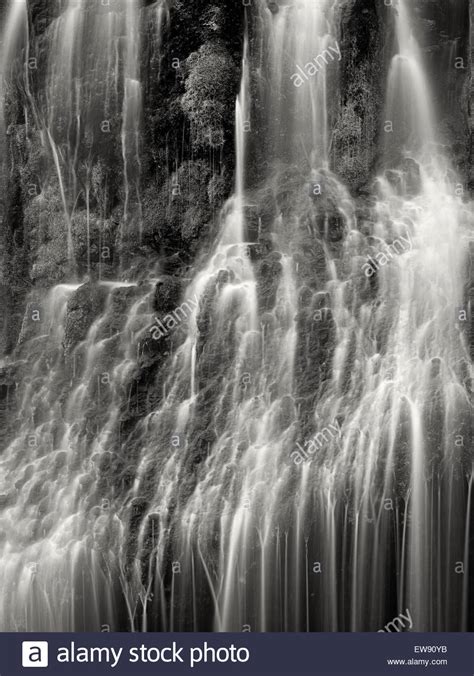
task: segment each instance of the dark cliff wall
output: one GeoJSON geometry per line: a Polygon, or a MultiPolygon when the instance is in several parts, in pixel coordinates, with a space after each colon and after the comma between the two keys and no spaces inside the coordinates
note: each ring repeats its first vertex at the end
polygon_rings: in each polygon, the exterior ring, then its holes
{"type": "MultiPolygon", "coordinates": [[[[26,94],[25,80],[17,76],[8,86],[6,107],[7,151],[5,160],[7,183],[2,205],[2,233],[4,302],[2,348],[9,353],[18,339],[26,296],[33,290],[44,288],[88,274],[92,278],[117,278],[127,269],[130,279],[139,274],[137,270],[160,261],[169,273],[180,276],[186,272],[203,244],[215,234],[217,213],[231,190],[234,159],[233,109],[240,76],[242,7],[237,3],[231,7],[223,0],[186,3],[175,0],[163,20],[161,42],[145,20],[141,37],[140,66],[143,101],[143,116],[140,133],[141,162],[139,188],[140,205],[133,204],[133,213],[128,223],[123,222],[124,182],[119,109],[114,117],[104,113],[90,120],[70,166],[74,174],[74,189],[67,190],[66,199],[71,222],[73,263],[67,253],[65,213],[57,172],[39,111],[48,83],[48,49],[51,36],[48,28],[55,17],[52,4],[30,0],[29,5],[30,55],[35,61],[29,73],[30,98],[26,94]]],[[[58,144],[59,153],[74,139],[58,133],[62,144],[58,144]]],[[[107,11],[107,6],[97,6],[97,11],[107,11]]],[[[25,49],[18,60],[27,58],[25,49]]]]}
{"type": "MultiPolygon", "coordinates": [[[[379,154],[384,132],[384,103],[388,66],[396,48],[394,25],[395,1],[379,2],[375,0],[352,0],[343,6],[341,14],[341,97],[339,118],[335,126],[333,144],[333,161],[336,172],[347,184],[353,192],[366,191],[369,182],[379,167],[379,154]]],[[[442,3],[431,0],[415,0],[410,6],[415,19],[416,38],[420,41],[426,67],[432,87],[433,101],[439,121],[439,139],[467,188],[470,170],[470,136],[469,121],[470,99],[470,41],[469,0],[450,0],[442,3]]]]}
{"type": "MultiPolygon", "coordinates": [[[[78,145],[74,133],[65,134],[66,121],[60,119],[52,133],[57,135],[66,192],[64,201],[42,113],[48,81],[52,21],[57,17],[59,3],[28,0],[29,48],[21,50],[13,63],[5,95],[6,146],[2,163],[3,193],[0,197],[0,222],[1,354],[12,356],[11,366],[0,370],[0,414],[5,418],[4,433],[14,433],[14,422],[9,413],[18,407],[19,385],[27,375],[31,360],[40,360],[42,337],[48,330],[41,321],[31,319],[54,285],[84,279],[89,280],[72,298],[67,310],[63,369],[68,373],[68,356],[103,310],[103,295],[95,282],[100,279],[126,279],[139,282],[152,271],[163,276],[153,307],[158,313],[166,311],[166,302],[176,304],[200,255],[216,235],[219,211],[232,190],[234,159],[233,117],[240,76],[243,10],[239,2],[230,4],[224,0],[172,1],[165,6],[160,37],[150,17],[142,21],[139,69],[144,102],[139,141],[141,166],[138,193],[127,220],[124,214],[124,174],[121,141],[121,111],[96,111],[88,118],[78,145]],[[73,256],[68,255],[65,203],[69,214],[73,256]],[[33,58],[28,72],[28,89],[24,77],[26,58],[33,58]]],[[[137,398],[145,390],[153,389],[153,377],[171,346],[167,345],[146,358],[133,378],[137,398]]],[[[110,333],[123,328],[132,295],[125,292],[112,303],[110,333]]],[[[91,84],[91,96],[102,87],[106,74],[98,72],[91,84]]],[[[106,12],[113,8],[114,1],[91,4],[91,11],[106,12]]],[[[95,427],[102,411],[95,412],[95,427]]],[[[136,415],[142,415],[142,407],[135,408],[136,415]]],[[[60,387],[68,388],[67,379],[60,387]]]]}

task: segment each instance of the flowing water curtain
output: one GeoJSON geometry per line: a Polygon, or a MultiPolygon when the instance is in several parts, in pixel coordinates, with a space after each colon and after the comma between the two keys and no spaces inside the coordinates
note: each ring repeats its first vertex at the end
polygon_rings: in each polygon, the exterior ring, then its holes
{"type": "Polygon", "coordinates": [[[6,161],[7,153],[6,137],[7,129],[7,122],[5,118],[5,105],[15,94],[16,88],[28,91],[29,68],[29,36],[26,0],[14,3],[10,11],[4,15],[5,26],[1,48],[0,83],[0,136],[1,149],[2,155],[1,174],[2,186],[6,187],[8,169],[6,161]]]}
{"type": "MultiPolygon", "coordinates": [[[[453,193],[453,174],[439,149],[433,156],[434,123],[428,84],[414,33],[414,21],[403,2],[396,11],[396,48],[388,76],[387,106],[396,128],[403,130],[403,151],[420,169],[420,186],[414,197],[404,185],[398,193],[387,182],[387,171],[380,176],[371,241],[382,243],[376,301],[364,302],[364,258],[359,258],[358,283],[338,275],[336,261],[327,263],[332,275],[327,287],[335,324],[335,342],[331,377],[315,407],[315,423],[326,430],[330,420],[342,420],[342,437],[327,439],[326,448],[295,477],[285,462],[294,437],[292,429],[275,426],[275,411],[293,400],[271,398],[272,359],[264,360],[251,382],[252,409],[236,400],[208,445],[206,469],[199,474],[186,507],[175,516],[185,531],[170,555],[186,562],[186,575],[172,578],[173,607],[177,593],[187,618],[203,600],[196,591],[207,585],[217,629],[330,627],[357,630],[384,626],[388,608],[395,614],[408,607],[418,627],[427,629],[455,622],[454,607],[464,608],[460,626],[466,626],[465,584],[439,552],[454,532],[455,547],[466,566],[469,482],[464,458],[453,453],[453,429],[464,430],[469,413],[466,379],[467,350],[450,313],[461,303],[466,240],[460,226],[466,219],[466,209],[453,193]],[[327,594],[307,575],[325,570],[327,594]],[[398,105],[399,100],[410,101],[409,113],[398,105]],[[407,74],[403,79],[396,74],[401,65],[407,74]]],[[[304,23],[293,20],[288,6],[275,20],[267,16],[268,25],[276,24],[273,44],[292,24],[305,46],[302,23],[312,28],[326,23],[309,21],[303,2],[304,23]]],[[[294,141],[298,133],[320,140],[312,118],[294,116],[299,125],[279,119],[276,126],[294,141]]],[[[283,97],[281,49],[274,49],[275,74],[270,90],[276,92],[272,114],[283,97]]],[[[345,246],[349,258],[344,268],[357,272],[352,257],[359,235],[350,231],[345,246]]],[[[287,158],[293,146],[274,135],[275,155],[287,158]]],[[[406,182],[407,174],[387,158],[386,170],[394,168],[406,182]]],[[[279,324],[273,324],[273,341],[282,333],[279,324]]],[[[308,84],[312,75],[308,72],[298,88],[308,84]]],[[[314,45],[327,46],[324,33],[314,45]]],[[[318,88],[318,106],[324,98],[324,89],[318,88]]],[[[215,402],[221,413],[224,397],[215,402]]]]}
{"type": "MultiPolygon", "coordinates": [[[[215,565],[209,558],[211,553],[198,530],[206,521],[209,505],[203,506],[200,480],[208,482],[202,471],[206,457],[215,452],[218,457],[220,444],[227,447],[226,454],[231,453],[229,434],[235,423],[228,422],[230,402],[242,400],[242,373],[258,368],[260,351],[256,310],[255,281],[251,264],[247,256],[243,225],[245,170],[245,124],[248,120],[249,86],[247,56],[247,42],[245,38],[241,90],[236,104],[237,150],[236,192],[225,207],[218,244],[207,265],[198,274],[184,296],[199,300],[190,319],[187,337],[176,353],[164,385],[166,395],[160,408],[144,422],[138,442],[143,456],[134,488],[132,505],[147,495],[148,518],[142,520],[136,541],[137,558],[146,565],[135,574],[149,580],[145,585],[156,601],[151,605],[150,618],[160,629],[187,627],[198,629],[202,620],[198,605],[208,608],[215,583],[208,569],[215,565]],[[222,429],[222,440],[213,440],[213,428],[222,429]],[[205,321],[214,336],[203,334],[205,321]],[[217,378],[210,391],[210,378],[217,378]],[[226,399],[225,411],[220,408],[226,399]]],[[[215,470],[209,468],[210,481],[219,483],[224,466],[219,463],[215,470]]],[[[223,499],[215,489],[215,499],[221,510],[223,499]]],[[[244,397],[248,407],[252,386],[244,397]]]]}
{"type": "Polygon", "coordinates": [[[5,590],[1,606],[1,625],[15,630],[96,628],[120,616],[123,599],[120,572],[123,568],[120,552],[121,523],[112,508],[108,487],[101,476],[106,465],[120,460],[109,449],[118,443],[114,438],[128,377],[136,361],[136,345],[131,336],[150,325],[149,300],[133,286],[110,282],[101,289],[103,310],[92,324],[84,339],[70,347],[64,364],[64,346],[71,343],[71,321],[67,309],[80,289],[77,285],[60,285],[52,290],[44,306],[34,312],[40,312],[47,332],[40,337],[38,358],[32,374],[24,374],[23,398],[18,413],[21,423],[17,438],[2,454],[2,495],[7,504],[1,522],[6,537],[2,547],[2,585],[5,590]],[[123,305],[124,312],[117,328],[117,302],[123,305]],[[60,391],[67,391],[66,400],[57,397],[60,391]]]}
{"type": "Polygon", "coordinates": [[[414,34],[414,29],[410,14],[410,5],[402,1],[397,4],[396,32],[397,52],[393,57],[390,64],[387,81],[386,104],[386,125],[390,122],[396,122],[394,133],[386,133],[385,139],[396,147],[402,148],[416,155],[421,152],[428,153],[435,143],[435,135],[434,102],[430,85],[424,71],[421,49],[414,34]]]}
{"type": "MultiPolygon", "coordinates": [[[[159,628],[199,628],[213,614],[215,629],[302,629],[312,627],[357,629],[383,626],[387,609],[409,603],[429,623],[428,593],[421,583],[427,568],[429,543],[422,538],[432,517],[421,497],[411,502],[412,493],[423,494],[424,461],[420,408],[426,394],[422,378],[412,383],[407,365],[419,358],[412,350],[423,299],[415,292],[417,261],[410,248],[379,274],[380,295],[391,299],[391,307],[362,302],[362,289],[341,279],[328,251],[330,278],[327,289],[336,331],[331,378],[316,405],[314,426],[342,420],[345,440],[331,436],[322,452],[296,476],[287,458],[295,438],[294,382],[291,376],[295,339],[295,324],[282,308],[295,303],[295,274],[292,260],[279,251],[282,273],[275,304],[259,321],[254,300],[248,295],[255,283],[242,246],[242,206],[246,205],[240,168],[235,199],[230,202],[217,251],[189,289],[201,300],[200,312],[193,315],[188,337],[176,355],[165,386],[167,398],[143,430],[144,454],[133,496],[138,515],[148,508],[150,517],[142,520],[136,545],[146,569],[135,569],[135,586],[145,577],[147,590],[152,590],[159,628]],[[401,578],[401,592],[385,595],[395,569],[401,578]],[[326,572],[325,594],[308,574],[326,572]],[[175,430],[175,444],[169,445],[170,429],[175,430]],[[388,326],[394,328],[393,340],[386,335],[388,326]],[[153,492],[150,503],[139,497],[153,492]],[[163,450],[156,455],[156,439],[163,450]],[[278,370],[283,362],[286,378],[278,370]]],[[[277,111],[281,99],[290,100],[301,116],[274,126],[287,132],[292,144],[270,133],[273,158],[288,158],[298,137],[307,139],[307,165],[327,161],[326,116],[320,109],[327,84],[318,84],[314,113],[325,123],[315,128],[315,117],[306,116],[295,91],[310,81],[309,67],[299,87],[281,81],[286,67],[278,38],[286,31],[320,28],[314,46],[326,49],[328,22],[321,19],[321,7],[302,3],[303,22],[295,19],[288,5],[277,18],[263,11],[276,66],[270,79],[268,110],[277,111]]],[[[421,217],[419,207],[431,202],[430,180],[439,181],[439,174],[425,183],[416,203],[403,194],[396,199],[386,185],[376,207],[375,238],[381,241],[403,238],[411,248],[416,227],[432,221],[440,206],[421,217]]],[[[411,118],[414,138],[423,149],[417,126],[426,104],[426,85],[419,90],[420,102],[411,118]]],[[[247,79],[244,61],[242,88],[237,107],[236,125],[242,124],[247,79]]],[[[349,197],[335,181],[349,223],[353,222],[349,197]]],[[[417,79],[423,71],[410,35],[410,56],[417,79]]],[[[398,36],[407,31],[407,12],[399,13],[398,36]]],[[[345,247],[351,258],[357,236],[350,231],[345,247]]],[[[274,220],[274,237],[284,252],[284,240],[278,240],[282,219],[274,220]]],[[[451,200],[445,210],[452,216],[457,210],[451,200]]],[[[424,354],[420,370],[430,369],[424,354]]],[[[241,158],[245,143],[238,137],[241,158]]],[[[295,52],[307,58],[306,48],[295,52]]],[[[446,573],[439,569],[438,584],[446,573]]]]}
{"type": "MultiPolygon", "coordinates": [[[[316,408],[323,411],[329,402],[343,417],[343,450],[329,459],[331,484],[339,495],[349,482],[351,517],[342,530],[351,543],[349,582],[351,629],[373,626],[374,620],[380,624],[389,601],[385,595],[395,565],[398,585],[394,615],[409,607],[418,630],[431,630],[454,622],[454,607],[465,608],[464,582],[440,551],[452,546],[466,566],[466,533],[469,524],[468,497],[470,486],[467,458],[454,447],[455,428],[462,436],[470,414],[466,384],[467,348],[454,316],[462,302],[467,243],[465,230],[467,208],[455,194],[455,178],[440,148],[435,146],[434,106],[414,33],[415,24],[406,4],[400,1],[396,14],[397,49],[389,69],[386,116],[397,132],[403,155],[396,158],[389,154],[384,166],[403,179],[397,190],[388,180],[389,170],[380,177],[373,236],[382,245],[376,277],[381,304],[360,304],[360,297],[349,295],[350,304],[334,305],[338,331],[332,387],[316,408]],[[406,158],[418,168],[420,180],[416,196],[406,188],[410,176],[400,167],[406,158]]],[[[465,613],[457,626],[466,628],[465,613]]],[[[334,589],[345,589],[340,579],[334,589]]]]}
{"type": "Polygon", "coordinates": [[[106,166],[122,165],[124,227],[127,232],[132,228],[141,228],[140,166],[142,122],[142,77],[140,63],[140,39],[148,14],[139,0],[115,0],[105,3],[88,0],[63,0],[57,17],[53,19],[42,38],[48,49],[47,76],[38,106],[43,139],[50,149],[59,183],[65,216],[68,227],[68,256],[73,259],[72,220],[79,200],[86,201],[89,208],[93,168],[99,159],[106,166]]]}
{"type": "MultiPolygon", "coordinates": [[[[111,508],[110,487],[103,479],[112,446],[120,448],[120,436],[115,438],[127,396],[128,382],[138,359],[137,345],[152,321],[151,308],[153,282],[134,291],[134,286],[116,282],[101,284],[96,290],[72,284],[55,286],[43,302],[28,304],[16,358],[35,359],[33,370],[22,372],[17,437],[2,454],[2,526],[2,583],[1,626],[6,628],[31,630],[98,629],[106,620],[120,623],[124,602],[129,603],[123,579],[125,553],[121,551],[121,523],[111,508]],[[75,320],[81,301],[75,295],[93,293],[96,316],[89,329],[78,335],[75,320]],[[43,333],[28,335],[31,319],[43,333]]],[[[114,11],[81,2],[67,2],[45,32],[51,50],[45,84],[36,101],[30,95],[22,73],[28,46],[26,4],[14,2],[7,17],[2,66],[6,88],[21,84],[25,105],[35,112],[45,145],[50,149],[68,223],[82,190],[87,196],[90,163],[100,150],[101,134],[109,134],[126,111],[127,128],[116,136],[126,145],[132,138],[131,151],[126,153],[130,177],[133,173],[133,156],[137,152],[140,117],[136,97],[129,103],[121,77],[134,81],[137,75],[135,40],[138,29],[138,3],[116,6],[114,11]],[[96,34],[95,49],[85,49],[87,35],[96,34]],[[112,40],[103,42],[103,29],[112,40]],[[128,21],[126,30],[123,11],[126,7],[128,21]],[[137,117],[131,123],[130,105],[137,117]],[[127,69],[119,67],[125,58],[127,69]]],[[[166,12],[158,2],[144,12],[153,41],[166,24],[166,12]]],[[[123,468],[123,461],[117,453],[116,465],[123,468]]]]}
{"type": "MultiPolygon", "coordinates": [[[[397,15],[398,41],[388,79],[387,107],[395,125],[402,118],[404,152],[419,169],[419,188],[409,191],[406,170],[388,152],[377,185],[369,238],[355,228],[356,205],[329,168],[329,90],[337,87],[338,49],[329,39],[339,31],[332,3],[280,3],[280,12],[259,8],[262,51],[256,54],[244,48],[241,88],[236,107],[238,157],[235,193],[224,209],[218,243],[184,295],[197,300],[183,337],[165,344],[171,356],[155,385],[150,410],[129,437],[126,419],[136,395],[128,384],[144,354],[136,349],[150,326],[152,286],[103,285],[96,315],[85,336],[66,350],[67,372],[63,363],[63,342],[68,335],[67,306],[74,307],[75,284],[55,287],[44,306],[48,331],[31,343],[39,355],[33,371],[25,375],[20,434],[1,458],[4,473],[2,525],[2,583],[1,626],[17,629],[97,629],[107,617],[126,629],[376,630],[408,606],[417,628],[466,628],[467,577],[454,577],[446,543],[467,567],[469,465],[453,448],[452,437],[465,431],[469,413],[466,348],[450,314],[462,304],[462,274],[466,243],[460,226],[472,216],[454,193],[445,157],[425,151],[435,135],[419,137],[429,89],[411,28],[414,21],[403,2],[397,15]],[[272,250],[257,266],[248,236],[249,218],[261,195],[246,189],[249,150],[242,128],[250,114],[250,65],[261,60],[267,75],[259,80],[267,118],[278,120],[264,140],[272,161],[263,179],[277,194],[279,211],[270,219],[272,250]],[[302,253],[308,231],[323,258],[324,278],[310,293],[331,319],[333,342],[324,367],[308,357],[322,339],[302,321],[302,299],[308,295],[302,253]],[[301,207],[309,185],[325,183],[341,213],[345,235],[340,250],[328,245],[301,207]],[[290,187],[274,175],[278,159],[300,165],[290,187]],[[296,466],[290,454],[302,446],[307,459],[296,466]],[[80,424],[93,413],[99,427],[86,431],[80,424]],[[396,104],[411,97],[413,104],[409,115],[396,104]],[[118,328],[114,314],[117,301],[124,309],[118,328]],[[282,98],[294,115],[277,112],[282,98]],[[407,77],[398,78],[400,55],[407,77]],[[110,383],[102,382],[105,362],[110,383]]],[[[64,109],[51,103],[54,114],[44,128],[63,189],[65,208],[70,215],[70,194],[77,190],[84,120],[95,120],[100,107],[87,76],[68,91],[64,109]],[[54,121],[65,120],[60,136],[54,121]]],[[[99,62],[107,65],[99,92],[120,117],[119,148],[124,166],[124,204],[136,203],[137,135],[129,123],[139,104],[134,44],[123,50],[125,68],[120,78],[107,44],[89,52],[91,73],[99,62]]],[[[62,18],[74,39],[67,45],[53,39],[53,49],[69,54],[55,82],[74,81],[77,36],[107,20],[112,38],[120,31],[118,15],[92,19],[83,3],[69,3],[62,18]]],[[[137,26],[133,13],[126,34],[133,40],[137,26]]],[[[329,200],[319,212],[328,229],[329,200]]]]}
{"type": "MultiPolygon", "coordinates": [[[[282,252],[275,251],[275,271],[279,269],[274,300],[269,302],[264,318],[256,313],[255,282],[246,247],[242,246],[241,206],[250,207],[241,191],[245,141],[240,135],[249,86],[245,49],[243,75],[236,116],[238,157],[236,191],[222,222],[222,238],[206,269],[200,273],[186,295],[191,297],[195,291],[201,302],[200,313],[192,318],[190,335],[177,355],[166,402],[152,417],[151,440],[144,444],[143,474],[136,486],[135,500],[145,493],[150,473],[158,476],[150,506],[155,522],[157,566],[152,588],[164,615],[163,626],[169,629],[181,627],[199,628],[202,621],[198,608],[206,608],[202,615],[214,614],[214,629],[237,628],[247,625],[262,629],[304,627],[305,541],[302,533],[306,498],[288,460],[294,437],[297,416],[293,393],[293,364],[296,345],[294,310],[297,304],[293,265],[279,217],[274,221],[275,237],[282,252]],[[158,469],[163,461],[155,455],[157,437],[166,448],[170,414],[174,416],[177,444],[166,453],[165,471],[158,469]],[[176,397],[183,389],[192,397],[177,406],[176,397]],[[277,615],[270,604],[273,598],[283,598],[277,615]],[[196,389],[189,390],[190,366],[196,389]],[[295,576],[298,581],[296,592],[289,589],[295,576]],[[275,577],[272,568],[275,561],[279,571],[275,577]]],[[[290,77],[289,66],[293,56],[287,54],[285,64],[288,80],[283,84],[283,65],[277,65],[271,79],[269,111],[280,104],[283,86],[303,117],[296,131],[285,129],[292,141],[307,133],[309,154],[323,162],[311,149],[326,146],[304,111],[290,77]]],[[[284,8],[283,21],[293,40],[304,24],[308,35],[317,28],[315,47],[325,49],[331,8],[303,2],[302,7],[284,8]]],[[[270,31],[274,49],[280,59],[278,40],[281,18],[274,19],[268,10],[264,11],[265,29],[270,31]]],[[[140,538],[143,555],[149,545],[149,526],[144,520],[140,538]]],[[[285,155],[277,143],[271,156],[285,155]]]]}
{"type": "Polygon", "coordinates": [[[255,54],[262,72],[260,80],[260,95],[267,110],[273,110],[265,131],[269,160],[301,163],[305,159],[311,167],[327,167],[330,141],[330,129],[337,99],[338,75],[338,66],[341,56],[340,51],[339,22],[340,12],[346,3],[341,0],[304,0],[297,4],[289,2],[280,4],[277,11],[269,11],[266,3],[257,3],[258,19],[262,49],[259,57],[255,54]]]}

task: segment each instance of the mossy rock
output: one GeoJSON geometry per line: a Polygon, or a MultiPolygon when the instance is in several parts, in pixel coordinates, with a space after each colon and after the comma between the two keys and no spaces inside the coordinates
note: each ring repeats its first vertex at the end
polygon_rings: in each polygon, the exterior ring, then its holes
{"type": "Polygon", "coordinates": [[[106,289],[102,286],[93,284],[89,282],[79,287],[71,296],[67,302],[65,326],[65,332],[63,345],[66,356],[70,354],[74,348],[78,343],[86,338],[88,331],[92,324],[100,315],[104,306],[107,293],[106,289]]]}
{"type": "Polygon", "coordinates": [[[216,148],[221,147],[224,143],[227,127],[232,124],[233,114],[232,100],[235,96],[238,80],[238,70],[232,57],[227,50],[225,44],[219,40],[214,40],[203,44],[197,52],[193,52],[188,58],[186,63],[188,74],[185,84],[185,93],[181,100],[181,104],[184,112],[191,124],[192,144],[197,147],[205,147],[216,148]]]}
{"type": "Polygon", "coordinates": [[[179,303],[182,287],[180,280],[171,276],[164,276],[156,284],[153,302],[154,310],[160,313],[168,313],[173,311],[179,303]]]}
{"type": "Polygon", "coordinates": [[[208,232],[213,213],[209,195],[209,186],[213,176],[207,163],[197,160],[182,163],[175,174],[171,175],[161,187],[152,184],[145,192],[142,200],[143,218],[143,242],[163,254],[180,253],[186,262],[193,255],[208,232]]]}

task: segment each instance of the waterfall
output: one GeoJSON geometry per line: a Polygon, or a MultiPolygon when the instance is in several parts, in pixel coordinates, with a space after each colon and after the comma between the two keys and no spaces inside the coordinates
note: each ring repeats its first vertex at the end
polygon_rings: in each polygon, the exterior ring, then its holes
{"type": "Polygon", "coordinates": [[[341,56],[339,48],[336,18],[338,3],[334,0],[325,0],[318,2],[304,0],[297,4],[285,3],[275,15],[265,12],[265,21],[269,35],[268,56],[269,70],[269,91],[266,105],[273,111],[270,121],[269,130],[274,157],[280,161],[287,159],[291,161],[305,155],[311,164],[319,167],[327,166],[330,140],[330,96],[338,90],[333,85],[337,78],[337,66],[341,56]]]}
{"type": "MultiPolygon", "coordinates": [[[[435,139],[435,128],[433,110],[433,102],[428,82],[423,70],[423,66],[419,47],[413,32],[413,25],[410,19],[410,11],[404,0],[400,0],[397,6],[396,31],[398,46],[398,51],[392,59],[388,76],[387,97],[387,120],[395,119],[397,123],[397,131],[395,135],[396,143],[413,145],[426,150],[429,144],[433,144],[435,139]]],[[[417,150],[414,146],[411,150],[417,150]]]]}
{"type": "MultiPolygon", "coordinates": [[[[133,631],[377,631],[408,608],[416,631],[467,631],[472,495],[472,458],[469,448],[471,370],[467,342],[457,314],[463,309],[472,207],[455,189],[460,182],[440,134],[437,103],[421,43],[422,27],[407,0],[381,12],[389,53],[381,87],[385,93],[379,124],[377,159],[366,194],[355,195],[335,169],[335,145],[348,86],[342,75],[350,60],[343,47],[351,0],[259,0],[245,9],[239,83],[234,88],[234,188],[215,219],[216,227],[181,280],[167,272],[166,251],[146,258],[142,245],[146,204],[168,183],[174,188],[154,218],[171,221],[171,204],[182,199],[166,169],[170,149],[160,150],[150,188],[145,190],[153,99],[150,69],[171,97],[196,62],[196,53],[171,76],[164,71],[175,58],[176,41],[168,45],[166,31],[176,16],[164,1],[114,0],[95,8],[88,0],[63,0],[40,35],[30,35],[32,17],[28,2],[12,2],[3,28],[1,121],[4,139],[7,90],[21,70],[22,101],[35,138],[57,184],[53,215],[61,226],[67,280],[44,288],[41,280],[27,297],[17,347],[1,361],[0,369],[17,368],[16,407],[0,456],[0,627],[6,631],[96,631],[104,628],[133,631]],[[111,277],[93,267],[94,246],[101,254],[115,220],[120,221],[112,242],[121,257],[111,277]],[[46,61],[37,81],[18,66],[26,52],[46,61]],[[115,180],[115,204],[107,206],[103,184],[115,180]],[[84,263],[76,260],[81,246],[87,250],[84,263]]],[[[214,14],[205,24],[207,47],[222,48],[214,14]]],[[[50,204],[52,179],[40,185],[35,204],[50,204]]],[[[153,122],[160,129],[162,107],[153,122]]],[[[192,207],[183,205],[180,223],[192,207]]]]}
{"type": "Polygon", "coordinates": [[[6,163],[4,159],[6,152],[5,136],[7,132],[5,118],[5,101],[8,94],[7,81],[14,80],[17,75],[14,71],[23,71],[25,86],[28,81],[28,55],[24,54],[24,62],[19,69],[19,61],[15,56],[28,46],[28,29],[26,0],[20,1],[11,4],[5,19],[5,24],[1,49],[1,56],[0,75],[1,81],[0,114],[0,149],[2,157],[1,180],[2,188],[5,184],[6,163]]]}
{"type": "Polygon", "coordinates": [[[139,35],[139,23],[138,2],[125,1],[125,24],[127,32],[126,39],[126,51],[124,75],[124,87],[122,121],[122,150],[124,166],[125,190],[125,202],[124,206],[125,216],[127,220],[130,198],[130,183],[135,184],[134,190],[139,204],[140,150],[140,124],[142,105],[141,85],[139,75],[138,53],[140,48],[139,35]]]}
{"type": "Polygon", "coordinates": [[[68,230],[68,257],[73,259],[72,223],[76,206],[84,191],[88,203],[92,178],[94,157],[98,152],[106,163],[113,158],[114,136],[119,135],[123,168],[124,196],[124,210],[126,222],[136,214],[140,223],[140,135],[142,111],[142,98],[138,56],[140,48],[141,9],[139,1],[117,0],[101,4],[98,8],[87,0],[69,0],[61,5],[62,10],[49,26],[44,39],[50,41],[48,52],[48,74],[39,107],[40,123],[54,158],[68,230]]]}
{"type": "MultiPolygon", "coordinates": [[[[236,134],[236,175],[235,188],[236,200],[238,204],[237,208],[242,212],[245,179],[246,137],[250,125],[249,93],[248,45],[248,37],[246,34],[244,40],[242,67],[242,78],[240,92],[236,102],[235,122],[236,134]]],[[[241,233],[241,240],[244,233],[241,233]]]]}

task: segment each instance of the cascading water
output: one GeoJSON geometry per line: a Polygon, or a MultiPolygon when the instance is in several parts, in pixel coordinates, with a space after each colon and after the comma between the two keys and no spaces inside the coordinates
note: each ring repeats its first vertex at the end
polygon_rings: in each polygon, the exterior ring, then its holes
{"type": "Polygon", "coordinates": [[[270,72],[267,106],[273,110],[270,127],[274,159],[292,161],[306,155],[312,166],[321,167],[327,164],[330,139],[330,102],[331,86],[335,83],[336,66],[341,56],[338,41],[338,34],[335,15],[339,4],[336,0],[324,0],[320,2],[305,0],[297,5],[284,3],[276,15],[264,16],[263,21],[269,34],[268,56],[270,72]]]}
{"type": "Polygon", "coordinates": [[[26,0],[24,2],[20,1],[14,3],[8,16],[3,33],[4,37],[1,47],[1,61],[0,70],[1,83],[0,112],[0,148],[2,157],[1,174],[1,184],[3,188],[6,185],[5,180],[6,164],[4,159],[7,151],[5,140],[5,136],[7,131],[6,127],[4,110],[6,94],[6,83],[9,81],[13,83],[18,75],[18,69],[24,72],[28,65],[27,55],[22,61],[16,58],[19,51],[23,52],[28,44],[28,32],[26,0]]]}
{"type": "Polygon", "coordinates": [[[126,43],[126,53],[124,75],[124,88],[122,118],[122,149],[124,166],[125,186],[125,218],[128,219],[129,204],[131,196],[130,183],[139,205],[140,201],[139,192],[140,164],[140,124],[142,105],[142,97],[139,70],[138,54],[140,50],[138,12],[139,3],[129,1],[125,5],[125,25],[127,30],[126,43]]]}
{"type": "Polygon", "coordinates": [[[50,146],[59,182],[65,217],[68,224],[68,257],[73,258],[72,223],[76,206],[83,193],[88,204],[94,178],[92,162],[96,151],[102,152],[106,162],[111,159],[112,151],[107,150],[107,145],[113,145],[112,139],[119,133],[123,166],[124,196],[124,210],[126,223],[135,215],[140,221],[140,146],[139,141],[142,113],[142,99],[139,63],[141,10],[139,0],[115,0],[111,3],[97,3],[86,0],[68,0],[61,3],[58,16],[52,21],[43,37],[49,44],[46,82],[38,102],[33,101],[32,108],[36,113],[43,143],[50,146]]]}
{"type": "MultiPolygon", "coordinates": [[[[0,456],[0,627],[5,630],[99,630],[103,625],[126,630],[376,631],[407,608],[416,631],[467,630],[470,517],[472,506],[472,459],[469,454],[469,354],[455,313],[463,304],[470,206],[455,194],[456,175],[438,141],[436,111],[410,6],[403,0],[390,9],[396,42],[388,69],[379,172],[363,210],[334,172],[332,160],[342,58],[340,20],[350,0],[284,0],[247,9],[240,86],[235,109],[236,165],[233,196],[225,203],[212,252],[195,272],[173,314],[173,327],[153,314],[154,296],[166,279],[158,263],[136,281],[78,281],[72,264],[70,283],[56,285],[41,302],[29,302],[15,359],[32,367],[24,371],[13,437],[0,456]],[[81,316],[81,294],[92,294],[90,317],[81,316]],[[42,329],[30,336],[27,319],[37,311],[42,329]],[[264,155],[265,163],[255,177],[251,162],[264,155]],[[144,396],[146,415],[136,413],[144,396]],[[253,133],[264,110],[265,124],[253,133]],[[72,327],[80,319],[80,336],[72,327]]],[[[78,201],[84,204],[90,250],[90,199],[101,163],[121,157],[123,236],[142,229],[142,116],[147,91],[139,57],[144,26],[150,26],[160,53],[169,10],[162,1],[145,8],[136,0],[115,0],[115,7],[94,11],[88,0],[68,0],[42,36],[49,44],[47,74],[39,97],[25,86],[25,100],[56,172],[68,236],[68,256],[74,264],[73,224],[78,201]],[[120,151],[112,157],[106,147],[113,135],[120,151]]],[[[26,3],[13,3],[5,26],[11,38],[2,45],[3,80],[28,41],[26,3]]]]}
{"type": "MultiPolygon", "coordinates": [[[[152,321],[151,297],[156,279],[154,270],[140,286],[119,281],[85,285],[74,283],[56,285],[42,303],[29,305],[23,326],[33,317],[41,329],[18,350],[27,362],[30,349],[35,359],[35,366],[24,378],[17,414],[17,435],[2,455],[2,551],[1,582],[3,590],[0,626],[19,630],[99,627],[104,615],[119,617],[121,610],[114,599],[124,598],[123,563],[103,562],[99,550],[118,538],[107,533],[108,515],[103,482],[99,477],[106,440],[115,434],[130,373],[137,364],[139,335],[152,321]],[[72,316],[81,312],[81,294],[93,294],[95,321],[87,317],[78,342],[72,316]],[[84,501],[96,505],[93,519],[84,501]]],[[[27,2],[12,2],[6,21],[2,55],[2,83],[6,94],[21,81],[28,109],[35,119],[43,147],[49,151],[59,187],[68,243],[68,257],[72,256],[72,227],[78,201],[82,198],[87,216],[88,263],[90,267],[90,234],[89,201],[101,164],[108,158],[103,146],[118,137],[122,145],[125,211],[135,213],[139,187],[139,135],[141,107],[137,38],[142,21],[156,37],[166,24],[166,5],[159,1],[145,10],[136,2],[102,3],[101,8],[84,0],[64,1],[40,40],[49,41],[47,75],[37,98],[30,98],[28,69],[19,66],[28,60],[27,44],[28,26],[27,2]]]]}

